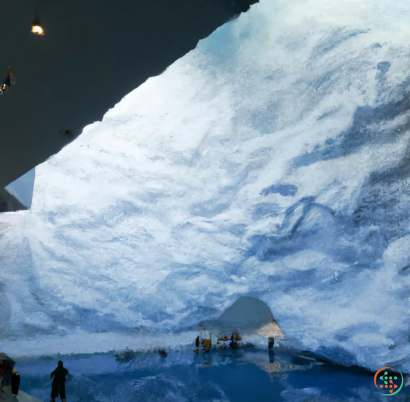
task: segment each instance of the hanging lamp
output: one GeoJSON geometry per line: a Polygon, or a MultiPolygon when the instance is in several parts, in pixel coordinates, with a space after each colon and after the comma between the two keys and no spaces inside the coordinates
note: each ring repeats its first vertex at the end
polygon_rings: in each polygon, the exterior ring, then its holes
{"type": "Polygon", "coordinates": [[[36,35],[44,35],[44,30],[42,26],[41,25],[39,16],[37,15],[33,21],[32,26],[32,28],[31,32],[36,35]]]}

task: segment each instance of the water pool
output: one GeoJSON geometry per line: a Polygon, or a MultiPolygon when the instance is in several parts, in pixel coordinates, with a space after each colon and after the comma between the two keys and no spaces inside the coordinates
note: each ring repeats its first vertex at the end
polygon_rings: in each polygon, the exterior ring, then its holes
{"type": "MultiPolygon", "coordinates": [[[[154,353],[137,353],[133,359],[121,362],[116,361],[113,353],[88,355],[63,356],[33,360],[19,360],[16,367],[21,374],[21,389],[44,401],[49,401],[51,386],[48,374],[56,367],[58,359],[63,360],[65,366],[74,377],[65,384],[69,402],[86,401],[113,401],[117,402],[150,401],[204,401],[208,402],[225,401],[241,402],[256,401],[311,401],[371,401],[386,400],[384,396],[380,395],[373,383],[373,374],[361,369],[316,363],[296,364],[292,357],[278,348],[274,353],[250,348],[237,351],[215,351],[208,355],[197,355],[190,350],[171,351],[165,359],[154,353]]],[[[410,391],[405,387],[393,397],[395,401],[410,401],[410,391]]]]}

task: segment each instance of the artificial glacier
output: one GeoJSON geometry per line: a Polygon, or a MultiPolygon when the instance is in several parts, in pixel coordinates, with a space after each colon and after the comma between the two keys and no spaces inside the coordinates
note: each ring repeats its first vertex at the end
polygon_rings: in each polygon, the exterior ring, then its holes
{"type": "Polygon", "coordinates": [[[86,127],[82,135],[36,169],[32,207],[21,222],[0,233],[1,342],[11,354],[44,353],[61,349],[63,353],[111,351],[126,328],[148,331],[159,342],[190,342],[193,338],[185,330],[204,320],[215,319],[241,296],[257,297],[269,306],[288,343],[318,353],[338,363],[376,369],[387,365],[410,372],[409,309],[410,259],[410,141],[409,2],[402,0],[263,0],[246,13],[222,27],[159,76],[150,79],[107,112],[103,120],[86,127]]]}

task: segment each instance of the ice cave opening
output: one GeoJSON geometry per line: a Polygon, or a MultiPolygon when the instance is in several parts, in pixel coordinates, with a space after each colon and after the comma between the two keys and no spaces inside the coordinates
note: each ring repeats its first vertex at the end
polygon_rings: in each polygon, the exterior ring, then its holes
{"type": "Polygon", "coordinates": [[[206,320],[199,323],[197,327],[199,330],[206,331],[213,334],[224,334],[236,332],[250,336],[257,336],[263,338],[274,338],[279,339],[284,337],[279,325],[275,319],[268,305],[261,300],[255,297],[245,296],[240,297],[216,319],[212,320],[206,320]]]}

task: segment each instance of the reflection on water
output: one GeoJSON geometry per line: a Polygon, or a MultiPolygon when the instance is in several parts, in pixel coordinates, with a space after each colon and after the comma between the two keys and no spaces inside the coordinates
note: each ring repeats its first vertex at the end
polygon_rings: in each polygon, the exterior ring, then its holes
{"type": "MultiPolygon", "coordinates": [[[[381,398],[373,383],[373,374],[362,370],[322,364],[304,360],[305,364],[294,364],[290,354],[280,348],[264,351],[249,348],[238,350],[214,350],[211,354],[197,355],[190,350],[168,352],[168,356],[164,359],[156,353],[136,353],[134,357],[127,361],[116,361],[113,354],[64,356],[54,359],[45,358],[40,360],[17,362],[22,381],[21,389],[44,401],[48,401],[51,388],[49,374],[53,369],[58,359],[63,360],[65,365],[75,377],[66,384],[69,402],[84,401],[199,401],[290,401],[294,402],[345,401],[349,402],[378,400],[381,398]]],[[[395,397],[396,401],[410,401],[409,391],[405,388],[395,397]]]]}

